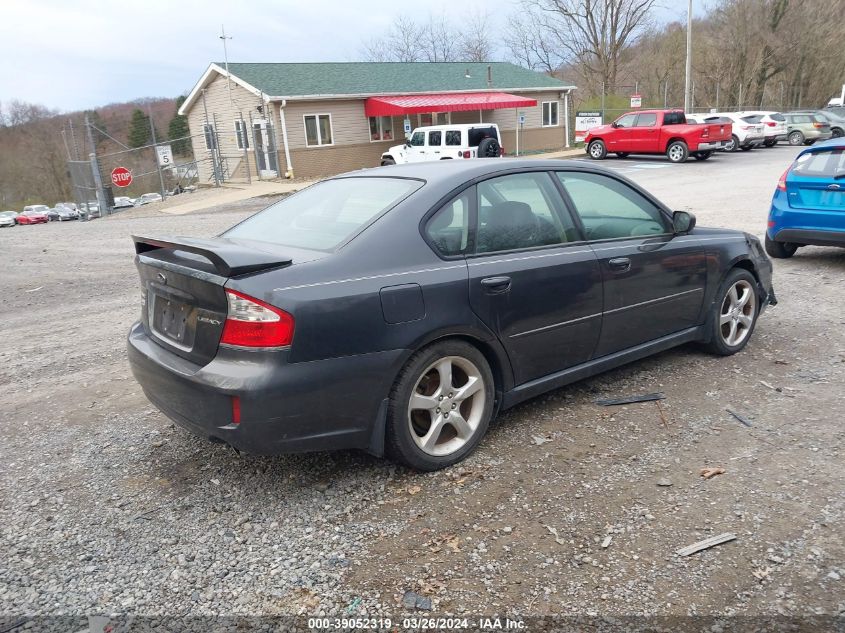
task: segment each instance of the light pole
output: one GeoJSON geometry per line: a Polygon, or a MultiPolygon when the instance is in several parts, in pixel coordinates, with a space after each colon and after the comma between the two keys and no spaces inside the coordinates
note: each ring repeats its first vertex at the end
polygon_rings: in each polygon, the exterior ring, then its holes
{"type": "Polygon", "coordinates": [[[692,0],[688,0],[688,18],[687,23],[686,56],[685,81],[684,106],[684,111],[689,113],[691,105],[691,78],[692,56],[692,35],[691,31],[692,23],[692,0]]]}

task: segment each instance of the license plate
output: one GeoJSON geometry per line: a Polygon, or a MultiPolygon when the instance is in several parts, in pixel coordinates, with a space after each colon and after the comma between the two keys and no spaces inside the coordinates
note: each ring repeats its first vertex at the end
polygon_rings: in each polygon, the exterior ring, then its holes
{"type": "Polygon", "coordinates": [[[186,335],[191,306],[187,304],[154,294],[153,323],[153,329],[160,335],[178,344],[185,344],[186,335]]]}

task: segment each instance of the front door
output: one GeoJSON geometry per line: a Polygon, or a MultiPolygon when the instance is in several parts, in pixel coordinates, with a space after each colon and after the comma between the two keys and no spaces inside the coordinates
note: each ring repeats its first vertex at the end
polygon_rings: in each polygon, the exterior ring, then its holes
{"type": "Polygon", "coordinates": [[[411,136],[408,141],[408,145],[405,149],[405,154],[409,162],[421,162],[427,160],[426,135],[425,131],[420,130],[416,130],[411,136]]]}
{"type": "Polygon", "coordinates": [[[606,136],[606,147],[609,152],[631,152],[631,143],[634,137],[633,127],[636,120],[637,113],[629,113],[618,118],[614,123],[614,130],[606,136]]]}
{"type": "Polygon", "coordinates": [[[660,129],[657,125],[657,113],[639,113],[635,123],[631,129],[632,153],[657,153],[659,150],[659,133],[660,129]]]}
{"type": "Polygon", "coordinates": [[[585,234],[600,263],[604,290],[604,305],[601,337],[595,355],[599,358],[700,324],[706,281],[706,253],[701,240],[692,235],[673,235],[669,220],[657,204],[626,183],[613,176],[581,171],[557,171],[556,175],[581,223],[585,234]]]}
{"type": "Polygon", "coordinates": [[[548,172],[524,172],[497,177],[481,182],[476,186],[477,214],[475,237],[475,252],[468,260],[471,305],[473,310],[497,335],[508,353],[518,385],[587,361],[592,357],[601,330],[602,288],[600,268],[595,254],[582,240],[548,172]]]}
{"type": "Polygon", "coordinates": [[[259,174],[277,176],[278,170],[275,149],[273,145],[272,131],[272,127],[267,120],[253,120],[253,133],[256,162],[259,174]]]}

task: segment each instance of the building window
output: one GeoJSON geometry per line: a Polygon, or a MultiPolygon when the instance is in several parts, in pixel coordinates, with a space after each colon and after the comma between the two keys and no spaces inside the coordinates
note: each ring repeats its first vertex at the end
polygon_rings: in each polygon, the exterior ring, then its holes
{"type": "Polygon", "coordinates": [[[542,126],[545,127],[559,125],[559,101],[550,101],[548,102],[542,102],[542,126]]]}
{"type": "Polygon", "coordinates": [[[237,147],[241,150],[249,150],[249,138],[247,132],[247,125],[245,121],[239,120],[234,120],[234,126],[236,135],[237,147]]]}
{"type": "Polygon", "coordinates": [[[393,126],[392,117],[386,116],[384,117],[369,117],[369,122],[371,142],[378,141],[386,141],[393,140],[393,126]]]}
{"type": "Polygon", "coordinates": [[[203,125],[203,129],[205,141],[206,149],[208,150],[212,150],[216,149],[217,145],[216,140],[216,133],[213,124],[207,124],[209,123],[203,125]]]}
{"type": "Polygon", "coordinates": [[[304,118],[306,142],[306,146],[325,146],[333,144],[333,135],[331,118],[331,114],[317,114],[313,115],[305,115],[304,118]]]}

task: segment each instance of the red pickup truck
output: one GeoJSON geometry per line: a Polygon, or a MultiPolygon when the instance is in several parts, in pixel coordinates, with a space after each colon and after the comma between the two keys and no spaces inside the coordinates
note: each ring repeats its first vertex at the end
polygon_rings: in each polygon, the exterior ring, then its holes
{"type": "Polygon", "coordinates": [[[604,159],[610,151],[623,158],[631,154],[665,154],[672,163],[683,163],[691,155],[698,160],[705,160],[731,140],[732,126],[728,123],[702,124],[688,123],[682,110],[644,110],[624,114],[608,125],[592,128],[585,139],[586,153],[595,160],[604,159]]]}

